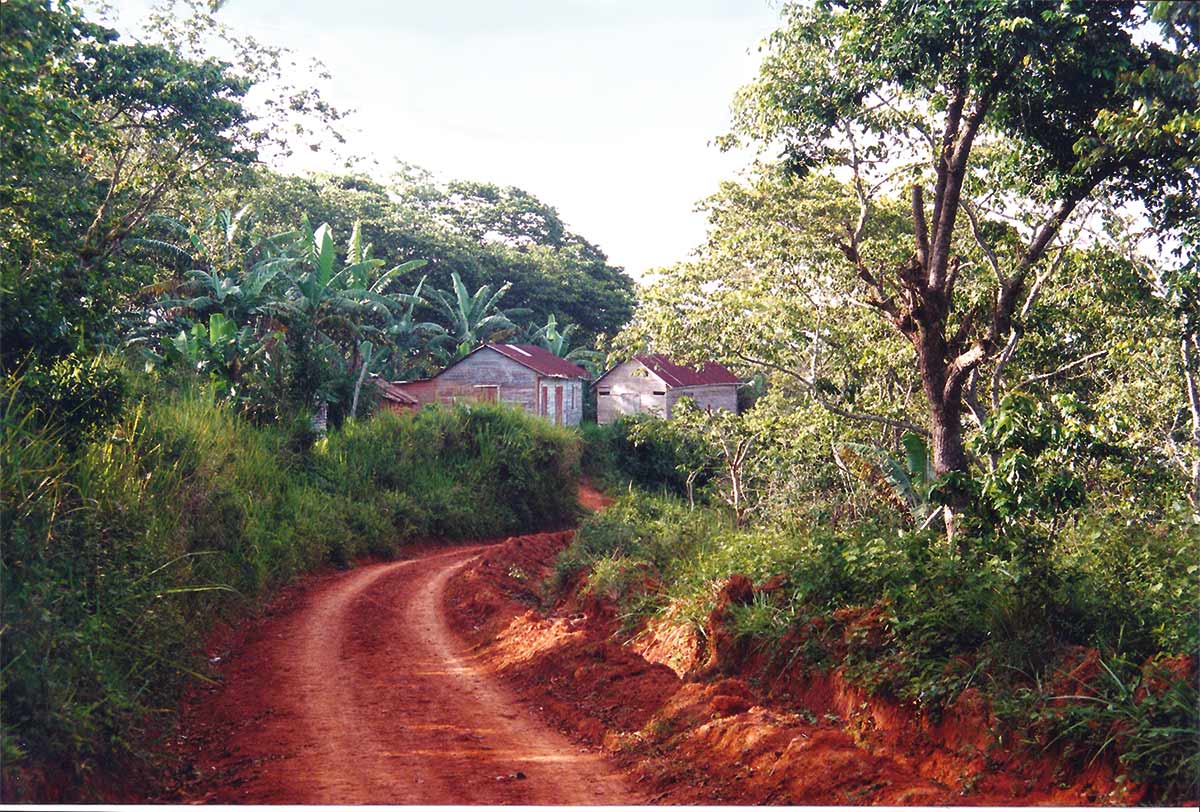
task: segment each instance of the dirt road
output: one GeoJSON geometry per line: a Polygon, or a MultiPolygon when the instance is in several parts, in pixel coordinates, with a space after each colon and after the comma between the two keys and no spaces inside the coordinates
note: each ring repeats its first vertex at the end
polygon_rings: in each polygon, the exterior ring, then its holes
{"type": "Polygon", "coordinates": [[[194,788],[181,799],[195,802],[277,804],[581,804],[622,804],[639,802],[618,773],[596,753],[575,744],[540,722],[477,664],[447,626],[442,605],[447,580],[484,547],[440,548],[413,560],[372,565],[322,578],[297,594],[296,604],[261,623],[236,647],[223,672],[224,684],[185,709],[184,733],[195,740],[194,788]]]}

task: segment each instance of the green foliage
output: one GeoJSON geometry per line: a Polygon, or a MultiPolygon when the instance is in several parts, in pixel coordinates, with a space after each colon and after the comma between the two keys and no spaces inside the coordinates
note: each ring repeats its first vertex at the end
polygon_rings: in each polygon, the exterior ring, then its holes
{"type": "Polygon", "coordinates": [[[585,472],[597,481],[613,489],[631,487],[683,496],[688,493],[688,476],[693,471],[700,472],[693,485],[699,489],[711,480],[712,474],[707,465],[708,456],[694,439],[690,439],[673,430],[668,422],[650,415],[637,415],[630,417],[623,417],[608,425],[583,424],[580,429],[583,440],[583,467],[585,472]]]}
{"type": "Polygon", "coordinates": [[[499,332],[515,330],[515,324],[511,319],[519,315],[526,315],[530,311],[520,310],[501,311],[498,304],[511,287],[510,283],[501,284],[494,292],[489,284],[482,286],[473,294],[469,293],[458,274],[454,272],[451,276],[452,289],[448,292],[434,290],[430,291],[430,298],[448,324],[447,335],[456,345],[448,358],[453,359],[466,355],[480,343],[490,340],[499,332]]]}
{"type": "Polygon", "coordinates": [[[192,394],[169,392],[126,409],[109,429],[69,449],[19,397],[8,397],[2,417],[0,491],[4,647],[0,669],[4,710],[3,751],[6,771],[27,765],[72,764],[78,778],[128,755],[144,758],[166,728],[153,720],[189,679],[204,679],[205,665],[197,656],[202,635],[218,617],[233,618],[259,606],[272,589],[325,562],[348,564],[366,553],[390,557],[414,540],[475,538],[564,525],[576,515],[577,443],[568,432],[506,408],[427,409],[415,415],[382,414],[316,441],[309,420],[298,421],[295,431],[254,427],[204,389],[192,394]]]}
{"type": "Polygon", "coordinates": [[[99,355],[88,359],[72,353],[48,362],[33,361],[10,377],[6,375],[0,391],[9,403],[8,408],[18,408],[28,412],[37,412],[39,421],[54,428],[68,445],[74,446],[93,427],[101,426],[117,417],[125,402],[127,385],[123,363],[112,356],[99,355]]]}
{"type": "Polygon", "coordinates": [[[898,148],[920,123],[922,109],[952,110],[954,98],[988,102],[976,109],[976,125],[1014,140],[1021,159],[1005,169],[1060,200],[1082,190],[1098,176],[1113,175],[1117,193],[1150,197],[1148,204],[1179,220],[1195,215],[1197,174],[1195,49],[1182,37],[1166,49],[1136,35],[1148,17],[1144,4],[1043,0],[1014,4],[929,4],[845,0],[785,7],[785,26],[772,37],[759,80],[739,95],[736,118],[743,133],[765,142],[782,143],[789,160],[796,168],[810,168],[839,155],[834,138],[848,121],[892,137],[881,148],[898,148]],[[899,96],[897,104],[877,105],[877,98],[899,96]]]}
{"type": "Polygon", "coordinates": [[[3,343],[0,365],[9,370],[30,351],[44,357],[66,352],[79,329],[90,334],[110,330],[121,299],[148,281],[145,268],[117,260],[123,242],[161,206],[165,197],[201,177],[253,161],[257,154],[246,129],[250,119],[241,102],[250,86],[224,63],[210,59],[187,59],[159,45],[120,42],[116,32],[90,22],[68,5],[15,0],[6,3],[0,24],[0,85],[3,89],[0,141],[5,144],[0,163],[0,276],[3,343]]]}
{"type": "Polygon", "coordinates": [[[557,317],[550,313],[545,324],[539,327],[530,324],[528,339],[529,342],[543,347],[556,356],[572,361],[585,369],[593,380],[601,375],[604,358],[603,353],[580,346],[572,347],[571,340],[578,326],[574,324],[567,324],[560,332],[557,317]]]}
{"type": "Polygon", "coordinates": [[[923,525],[930,516],[932,506],[928,498],[935,478],[927,444],[924,438],[912,432],[907,432],[900,437],[905,452],[903,459],[898,459],[878,447],[860,443],[847,443],[843,448],[843,453],[850,452],[858,458],[867,461],[873,474],[882,478],[890,491],[890,496],[898,505],[907,510],[917,525],[923,525]]]}
{"type": "Polygon", "coordinates": [[[976,450],[989,456],[992,464],[980,478],[964,482],[949,476],[937,481],[931,494],[933,501],[944,500],[946,491],[951,485],[973,494],[973,508],[966,526],[992,554],[1018,565],[1030,586],[1045,587],[1045,569],[1056,534],[1087,499],[1083,477],[1092,461],[1113,450],[1093,433],[1093,427],[1082,407],[1069,396],[1057,396],[1051,406],[1022,395],[1008,395],[977,438],[976,450]]]}
{"type": "Polygon", "coordinates": [[[735,529],[710,509],[690,510],[676,499],[633,493],[583,523],[575,540],[557,559],[554,585],[561,590],[575,584],[615,601],[629,622],[659,613],[704,631],[719,585],[737,572],[760,584],[773,576],[783,576],[783,587],[730,610],[730,632],[772,646],[778,662],[813,668],[843,667],[846,677],[869,691],[914,703],[923,712],[935,716],[967,686],[983,688],[1005,720],[1021,731],[1043,731],[1042,746],[1074,736],[1080,757],[1090,759],[1113,747],[1136,780],[1152,779],[1163,798],[1187,798],[1186,743],[1198,724],[1194,685],[1167,678],[1153,696],[1137,690],[1135,666],[1165,654],[1190,656],[1200,644],[1200,623],[1193,610],[1200,532],[1195,526],[1168,520],[1153,526],[1114,523],[1111,516],[1090,515],[1062,534],[1043,570],[1044,589],[1031,594],[1013,563],[997,555],[983,556],[967,569],[935,531],[913,532],[862,522],[839,532],[824,526],[735,529]],[[1100,685],[1100,694],[1064,703],[1047,696],[1043,689],[1071,647],[1097,648],[1121,680],[1100,685]],[[796,648],[782,651],[777,644],[787,634],[796,648]]]}
{"type": "MultiPolygon", "coordinates": [[[[493,291],[507,283],[506,306],[530,311],[542,324],[551,314],[578,327],[578,343],[589,346],[599,335],[614,335],[632,314],[634,283],[620,268],[613,267],[600,249],[567,229],[552,207],[517,189],[502,189],[472,182],[434,183],[427,173],[411,167],[387,185],[357,175],[295,177],[263,172],[257,177],[247,201],[256,213],[262,233],[289,228],[305,214],[314,222],[329,222],[340,234],[361,219],[363,234],[374,246],[375,255],[394,265],[413,258],[428,259],[429,286],[454,294],[454,273],[470,291],[489,285],[493,291]]],[[[420,308],[416,316],[427,321],[440,317],[434,308],[420,308]]]]}

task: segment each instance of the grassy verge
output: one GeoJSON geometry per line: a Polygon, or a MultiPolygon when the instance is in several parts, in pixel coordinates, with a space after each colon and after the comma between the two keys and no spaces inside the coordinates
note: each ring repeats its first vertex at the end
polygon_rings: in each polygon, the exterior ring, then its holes
{"type": "Polygon", "coordinates": [[[574,518],[579,445],[572,434],[507,408],[431,409],[401,417],[383,414],[311,441],[302,422],[293,429],[255,427],[202,393],[144,402],[81,441],[69,441],[10,402],[3,418],[1,487],[3,546],[0,687],[3,697],[2,752],[6,799],[15,793],[13,778],[33,770],[72,782],[86,782],[89,772],[154,756],[154,732],[165,730],[178,692],[188,679],[205,677],[194,658],[204,633],[217,619],[252,612],[276,587],[325,562],[345,564],[363,555],[391,556],[416,539],[485,537],[562,525],[574,518]]]}
{"type": "Polygon", "coordinates": [[[966,566],[936,535],[861,524],[840,532],[819,527],[733,530],[727,517],[710,509],[691,510],[679,500],[633,493],[584,523],[575,542],[558,558],[555,577],[559,589],[583,579],[584,588],[615,600],[628,628],[661,614],[703,630],[721,584],[736,572],[758,584],[782,575],[782,587],[731,609],[730,632],[787,661],[822,669],[840,668],[847,679],[870,692],[910,704],[935,717],[969,685],[985,692],[1002,723],[1032,746],[1050,749],[1082,765],[1104,754],[1116,755],[1130,780],[1153,784],[1158,801],[1182,801],[1196,796],[1199,719],[1195,678],[1186,676],[1198,644],[1194,583],[1200,544],[1195,528],[1183,522],[1154,527],[1125,527],[1108,515],[1081,521],[1061,539],[1042,582],[1031,588],[1001,559],[983,554],[966,566]],[[1062,666],[1088,651],[1093,665],[1064,681],[1062,666]]]}

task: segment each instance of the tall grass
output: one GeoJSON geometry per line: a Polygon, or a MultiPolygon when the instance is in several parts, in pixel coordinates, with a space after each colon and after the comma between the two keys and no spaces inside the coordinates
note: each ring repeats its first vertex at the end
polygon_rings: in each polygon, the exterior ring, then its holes
{"type": "Polygon", "coordinates": [[[95,769],[151,756],[155,735],[166,730],[174,700],[187,680],[206,678],[196,657],[202,635],[218,618],[252,611],[276,587],[325,562],[345,564],[364,554],[391,556],[416,539],[484,537],[561,525],[574,517],[579,448],[572,434],[504,407],[432,408],[410,416],[383,415],[351,425],[306,449],[286,429],[254,427],[201,392],[135,404],[115,423],[90,432],[83,444],[64,444],[62,436],[10,397],[0,417],[0,527],[3,533],[0,675],[4,798],[14,798],[22,771],[33,766],[79,780],[95,769]]]}

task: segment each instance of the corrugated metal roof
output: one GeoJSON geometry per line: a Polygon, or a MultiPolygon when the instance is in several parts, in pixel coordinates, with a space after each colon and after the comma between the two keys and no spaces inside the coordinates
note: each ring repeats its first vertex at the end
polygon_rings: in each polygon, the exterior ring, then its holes
{"type": "Polygon", "coordinates": [[[659,377],[671,388],[705,385],[741,384],[740,380],[721,364],[708,360],[698,369],[692,366],[675,363],[666,356],[661,354],[636,355],[634,359],[641,363],[659,377]]]}
{"type": "Polygon", "coordinates": [[[544,348],[537,345],[489,343],[483,346],[491,349],[543,375],[555,377],[585,378],[589,375],[583,368],[555,355],[544,348]]]}

